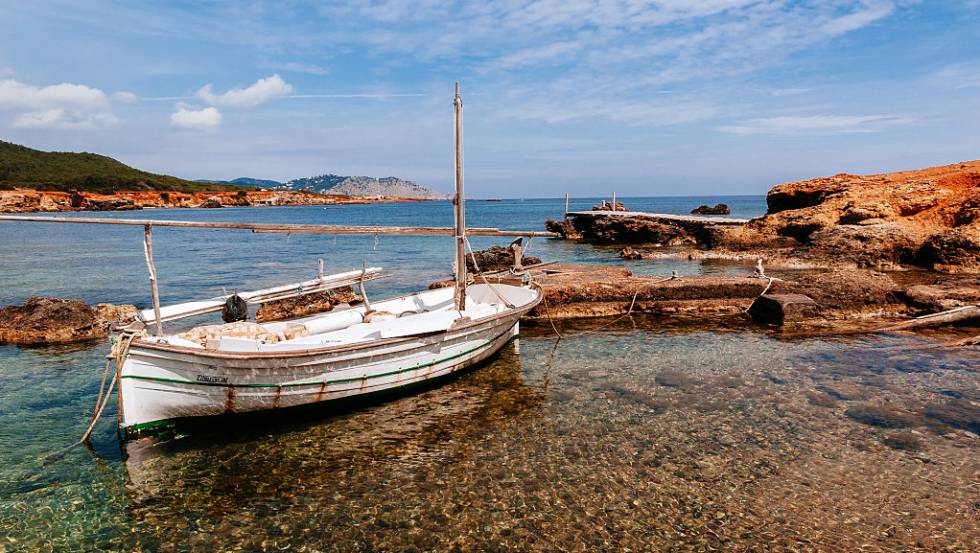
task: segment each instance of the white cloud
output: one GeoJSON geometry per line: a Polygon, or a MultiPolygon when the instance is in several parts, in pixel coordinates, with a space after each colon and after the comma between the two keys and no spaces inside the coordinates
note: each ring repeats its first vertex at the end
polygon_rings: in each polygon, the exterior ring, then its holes
{"type": "Polygon", "coordinates": [[[177,105],[177,111],[171,114],[170,122],[172,126],[178,128],[208,130],[217,128],[221,124],[222,116],[218,109],[213,107],[208,107],[198,110],[191,109],[183,105],[177,105]]]}
{"type": "Polygon", "coordinates": [[[121,102],[130,103],[138,101],[139,97],[135,94],[131,92],[127,91],[118,91],[112,94],[112,98],[121,102]]]}
{"type": "Polygon", "coordinates": [[[46,110],[27,112],[16,115],[11,123],[11,127],[18,128],[71,129],[91,129],[104,128],[115,124],[119,121],[113,114],[106,112],[82,113],[68,111],[60,108],[55,108],[46,110]]]}
{"type": "Polygon", "coordinates": [[[752,134],[792,135],[797,134],[826,134],[868,132],[875,132],[880,130],[882,124],[895,124],[909,121],[907,119],[891,115],[872,115],[862,116],[840,115],[811,115],[807,116],[781,116],[766,118],[751,119],[736,125],[719,127],[721,131],[730,133],[747,135],[752,134]]]}
{"type": "Polygon", "coordinates": [[[68,83],[40,87],[24,84],[12,79],[0,80],[0,108],[25,108],[34,109],[58,107],[92,108],[101,107],[106,104],[106,96],[103,91],[83,85],[68,83]]]}
{"type": "Polygon", "coordinates": [[[0,111],[6,111],[12,115],[11,126],[17,128],[39,128],[90,129],[107,127],[117,123],[118,119],[109,111],[107,97],[102,90],[79,84],[65,83],[40,87],[27,84],[11,79],[0,80],[0,111]]]}
{"type": "Polygon", "coordinates": [[[224,93],[219,94],[213,93],[213,85],[207,84],[196,93],[198,97],[213,105],[232,107],[252,107],[278,97],[292,93],[293,87],[282,79],[277,73],[269,77],[260,80],[246,88],[234,88],[224,93]]]}
{"type": "Polygon", "coordinates": [[[947,88],[958,89],[976,88],[980,86],[980,61],[974,61],[946,66],[937,72],[934,78],[937,83],[947,88]]]}
{"type": "Polygon", "coordinates": [[[580,43],[572,41],[565,41],[543,46],[524,49],[507,54],[497,59],[494,65],[500,69],[507,69],[536,64],[542,62],[552,60],[566,56],[577,50],[581,47],[580,43]]]}

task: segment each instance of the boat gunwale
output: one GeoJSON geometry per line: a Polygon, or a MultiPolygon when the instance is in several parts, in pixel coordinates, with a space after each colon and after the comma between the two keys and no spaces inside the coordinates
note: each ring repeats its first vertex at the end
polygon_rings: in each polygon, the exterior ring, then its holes
{"type": "MultiPolygon", "coordinates": [[[[147,349],[217,359],[262,359],[291,358],[351,351],[400,344],[423,338],[446,334],[516,315],[519,318],[532,309],[542,301],[544,292],[540,285],[533,282],[528,286],[537,292],[536,297],[522,307],[492,315],[488,317],[470,321],[458,326],[453,326],[448,329],[378,340],[297,350],[277,351],[235,352],[203,349],[146,341],[141,338],[134,341],[131,346],[131,354],[138,349],[147,349]]],[[[409,294],[391,299],[397,299],[414,295],[409,294]]]]}

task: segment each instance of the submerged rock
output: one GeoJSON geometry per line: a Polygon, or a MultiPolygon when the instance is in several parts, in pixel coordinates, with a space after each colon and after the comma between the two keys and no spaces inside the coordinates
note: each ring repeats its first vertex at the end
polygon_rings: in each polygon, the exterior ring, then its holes
{"type": "Polygon", "coordinates": [[[824,272],[799,274],[794,276],[792,281],[778,281],[773,283],[772,292],[779,294],[802,294],[813,299],[826,317],[841,314],[850,314],[867,310],[877,311],[886,306],[903,304],[899,295],[899,286],[886,274],[868,270],[856,269],[854,270],[836,270],[824,272]]]}
{"type": "Polygon", "coordinates": [[[81,301],[37,296],[28,299],[23,306],[12,306],[0,308],[0,343],[29,344],[59,343],[86,340],[107,336],[112,323],[127,322],[135,319],[137,311],[135,306],[102,304],[93,307],[81,301]]]}
{"type": "Polygon", "coordinates": [[[980,277],[974,277],[933,284],[922,284],[909,287],[904,293],[906,302],[913,307],[929,313],[944,311],[968,305],[980,305],[980,277]]]}
{"type": "Polygon", "coordinates": [[[813,299],[805,295],[799,294],[765,294],[757,297],[748,310],[753,319],[759,322],[781,325],[787,322],[795,322],[809,320],[819,315],[819,307],[813,299]]]}

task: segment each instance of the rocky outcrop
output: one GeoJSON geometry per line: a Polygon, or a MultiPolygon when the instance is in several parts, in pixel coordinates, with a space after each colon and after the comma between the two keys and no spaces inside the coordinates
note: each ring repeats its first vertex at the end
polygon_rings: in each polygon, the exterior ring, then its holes
{"type": "Polygon", "coordinates": [[[915,261],[920,265],[934,270],[946,272],[965,272],[980,273],[980,224],[972,224],[947,231],[934,234],[927,238],[917,252],[915,261]]]}
{"type": "MultiPolygon", "coordinates": [[[[653,222],[630,218],[593,217],[596,229],[575,227],[583,239],[599,242],[672,245],[688,242],[723,255],[746,254],[769,260],[777,258],[784,267],[790,259],[812,267],[821,266],[828,268],[853,267],[883,270],[914,266],[951,273],[980,273],[980,160],[952,165],[897,173],[861,176],[848,174],[784,184],[774,187],[767,196],[768,213],[741,225],[706,224],[696,229],[686,222],[661,220],[653,222]]],[[[629,252],[632,257],[645,257],[646,253],[629,252]]]]}
{"type": "Polygon", "coordinates": [[[269,302],[262,304],[256,312],[256,321],[260,323],[264,322],[291,319],[333,310],[337,305],[361,302],[361,297],[349,286],[326,292],[322,292],[269,302]]]}
{"type": "Polygon", "coordinates": [[[777,294],[800,294],[812,298],[821,311],[821,315],[826,318],[850,318],[867,315],[876,315],[883,311],[894,312],[903,311],[905,307],[901,297],[899,285],[885,273],[858,269],[856,270],[838,270],[802,273],[794,275],[789,279],[774,282],[770,290],[777,294]]]}
{"type": "Polygon", "coordinates": [[[577,240],[581,239],[582,237],[581,233],[577,230],[576,230],[570,219],[564,219],[560,220],[546,220],[544,226],[547,231],[559,234],[562,239],[577,240]]]}
{"type": "Polygon", "coordinates": [[[283,205],[317,205],[360,204],[384,201],[388,202],[415,201],[420,200],[405,198],[387,198],[383,200],[319,194],[311,192],[286,190],[272,191],[201,192],[189,193],[170,191],[147,191],[119,192],[109,195],[86,192],[64,192],[27,189],[0,190],[0,213],[62,212],[67,211],[114,211],[150,208],[208,208],[283,205]]]}
{"type": "Polygon", "coordinates": [[[545,322],[550,319],[586,318],[619,315],[627,313],[643,313],[682,316],[692,315],[701,316],[736,315],[742,313],[765,288],[767,280],[758,278],[717,276],[672,278],[657,276],[638,276],[623,268],[597,265],[576,265],[560,264],[530,271],[532,278],[544,289],[544,299],[529,313],[528,320],[545,322]]]}
{"type": "MultiPolygon", "coordinates": [[[[475,256],[480,272],[494,272],[514,268],[515,252],[511,247],[493,246],[486,249],[474,252],[473,254],[466,257],[467,270],[472,272],[477,270],[473,260],[475,256]]],[[[522,256],[522,265],[527,266],[541,264],[541,259],[534,256],[522,256]]]]}
{"type": "Polygon", "coordinates": [[[919,284],[911,286],[903,293],[906,303],[924,313],[934,313],[971,305],[980,305],[980,277],[974,277],[930,284],[919,284]]]}
{"type": "Polygon", "coordinates": [[[572,224],[578,234],[585,240],[595,243],[604,244],[615,243],[636,244],[640,243],[669,246],[674,246],[686,244],[694,244],[698,241],[682,226],[642,218],[618,217],[572,218],[572,224]]]}
{"type": "Polygon", "coordinates": [[[719,203],[713,207],[703,204],[691,211],[690,214],[709,215],[726,215],[731,214],[731,210],[727,204],[719,203]]]}
{"type": "Polygon", "coordinates": [[[206,199],[200,203],[198,207],[203,208],[219,208],[224,207],[222,203],[221,198],[215,196],[211,196],[206,199]]]}
{"type": "Polygon", "coordinates": [[[614,202],[608,202],[604,200],[600,203],[592,207],[592,211],[609,211],[624,212],[628,210],[623,203],[618,201],[614,202]]]}
{"type": "Polygon", "coordinates": [[[109,196],[97,195],[91,194],[87,195],[76,191],[69,192],[68,202],[73,209],[85,211],[125,211],[142,209],[142,207],[136,204],[133,198],[113,195],[109,196]]]}
{"type": "Polygon", "coordinates": [[[757,322],[781,325],[790,322],[798,322],[810,320],[819,314],[819,308],[813,299],[801,294],[763,294],[754,300],[748,311],[749,315],[757,322]]]}
{"type": "Polygon", "coordinates": [[[833,177],[783,184],[772,189],[767,196],[768,213],[739,229],[726,229],[727,234],[719,237],[718,244],[724,247],[757,247],[780,237],[792,239],[798,252],[805,256],[846,259],[864,267],[890,267],[898,265],[916,265],[936,270],[955,272],[980,272],[980,160],[915,171],[863,176],[840,174],[833,177]]]}
{"type": "Polygon", "coordinates": [[[0,308],[0,343],[9,343],[27,345],[69,342],[99,338],[107,335],[112,324],[117,322],[124,323],[135,319],[137,311],[133,305],[120,305],[102,304],[92,307],[80,301],[46,297],[31,297],[23,305],[0,308]]]}

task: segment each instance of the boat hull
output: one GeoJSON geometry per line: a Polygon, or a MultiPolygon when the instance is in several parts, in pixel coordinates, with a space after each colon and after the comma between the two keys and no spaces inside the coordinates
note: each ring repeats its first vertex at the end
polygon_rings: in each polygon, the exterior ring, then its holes
{"type": "Polygon", "coordinates": [[[120,373],[122,404],[121,428],[124,437],[131,438],[172,425],[176,420],[279,409],[343,400],[349,401],[383,392],[393,392],[448,376],[493,355],[518,333],[519,318],[532,306],[453,328],[446,331],[366,344],[358,347],[292,352],[288,355],[270,356],[195,351],[177,347],[166,347],[138,341],[133,344],[120,373]]]}

